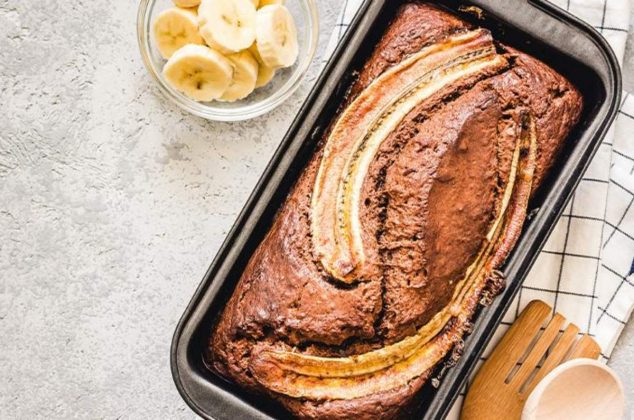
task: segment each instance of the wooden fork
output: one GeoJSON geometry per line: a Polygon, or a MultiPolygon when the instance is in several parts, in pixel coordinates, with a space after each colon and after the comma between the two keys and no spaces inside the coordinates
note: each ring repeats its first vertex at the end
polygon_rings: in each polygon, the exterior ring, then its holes
{"type": "Polygon", "coordinates": [[[511,420],[520,418],[524,404],[534,387],[551,371],[560,364],[568,360],[578,358],[587,358],[596,359],[600,354],[600,347],[590,336],[584,335],[578,339],[579,328],[571,323],[560,333],[567,320],[559,313],[551,317],[552,308],[543,302],[535,300],[529,303],[520,316],[511,326],[493,352],[480,369],[469,389],[464,402],[461,415],[461,420],[495,420],[500,419],[511,420]]]}

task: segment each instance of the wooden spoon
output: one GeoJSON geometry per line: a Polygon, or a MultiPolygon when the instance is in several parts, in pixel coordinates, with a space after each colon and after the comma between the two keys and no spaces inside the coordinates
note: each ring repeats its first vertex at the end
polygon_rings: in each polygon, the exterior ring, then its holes
{"type": "Polygon", "coordinates": [[[551,420],[584,419],[623,420],[625,403],[623,387],[621,382],[612,369],[604,364],[592,359],[575,359],[562,364],[549,373],[535,388],[527,400],[522,413],[522,420],[551,420]]]}
{"type": "Polygon", "coordinates": [[[558,313],[551,317],[552,308],[542,301],[531,301],[519,317],[508,330],[494,351],[480,369],[469,389],[464,402],[461,415],[461,420],[491,420],[502,419],[507,420],[520,419],[523,407],[528,397],[537,384],[551,371],[565,361],[580,358],[596,359],[600,354],[600,347],[590,336],[584,335],[578,340],[579,327],[571,323],[560,333],[567,320],[558,313]]]}

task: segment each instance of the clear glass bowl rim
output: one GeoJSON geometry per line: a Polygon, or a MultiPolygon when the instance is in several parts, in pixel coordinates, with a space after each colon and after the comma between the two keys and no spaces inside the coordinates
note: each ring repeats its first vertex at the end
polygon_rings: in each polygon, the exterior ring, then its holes
{"type": "Polygon", "coordinates": [[[137,17],[137,38],[141,55],[147,71],[159,87],[162,94],[181,108],[193,114],[206,119],[216,121],[240,121],[254,118],[264,114],[274,109],[281,104],[293,94],[299,86],[312,62],[317,49],[319,33],[319,23],[316,0],[297,0],[304,15],[305,21],[308,26],[308,37],[307,41],[308,49],[306,54],[300,54],[300,59],[289,78],[276,92],[260,101],[233,108],[220,108],[197,102],[186,97],[170,87],[162,76],[160,67],[152,58],[150,51],[151,16],[157,0],[140,0],[137,17]]]}

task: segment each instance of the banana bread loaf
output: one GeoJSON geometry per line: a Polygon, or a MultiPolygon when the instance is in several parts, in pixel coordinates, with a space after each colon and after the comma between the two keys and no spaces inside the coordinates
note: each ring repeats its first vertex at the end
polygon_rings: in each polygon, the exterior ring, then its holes
{"type": "Polygon", "coordinates": [[[433,370],[460,341],[478,304],[501,284],[499,269],[514,245],[522,229],[529,200],[550,167],[582,109],[581,95],[570,83],[548,66],[525,54],[493,41],[491,34],[429,4],[409,3],[401,7],[352,87],[349,98],[278,213],[271,228],[249,262],[210,339],[208,357],[213,370],[251,391],[273,396],[294,415],[303,418],[392,418],[405,414],[433,370]]]}

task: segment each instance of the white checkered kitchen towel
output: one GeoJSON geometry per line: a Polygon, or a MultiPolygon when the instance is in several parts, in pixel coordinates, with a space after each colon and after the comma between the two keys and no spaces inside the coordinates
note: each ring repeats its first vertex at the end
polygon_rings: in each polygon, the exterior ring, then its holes
{"type": "MultiPolygon", "coordinates": [[[[634,307],[634,135],[634,95],[625,94],[617,120],[605,139],[529,275],[496,334],[500,338],[527,303],[534,299],[540,299],[548,303],[581,328],[595,337],[601,347],[604,360],[608,359],[616,342],[634,307]]],[[[629,0],[555,0],[554,3],[590,23],[609,41],[619,60],[623,58],[629,23],[629,0]]],[[[329,51],[333,51],[363,0],[346,0],[329,45],[329,51]]],[[[457,417],[461,401],[458,401],[450,417],[457,417]]],[[[494,347],[495,338],[483,356],[494,347]]]]}

